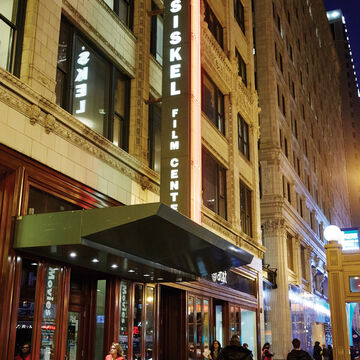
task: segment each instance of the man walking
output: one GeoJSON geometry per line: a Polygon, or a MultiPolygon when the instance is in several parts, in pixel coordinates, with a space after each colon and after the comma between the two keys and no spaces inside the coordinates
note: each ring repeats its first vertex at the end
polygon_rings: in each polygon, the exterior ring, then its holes
{"type": "Polygon", "coordinates": [[[312,358],[309,354],[309,353],[305,351],[300,349],[300,345],[301,343],[299,339],[296,338],[292,340],[293,349],[287,356],[287,360],[312,360],[312,358]]]}

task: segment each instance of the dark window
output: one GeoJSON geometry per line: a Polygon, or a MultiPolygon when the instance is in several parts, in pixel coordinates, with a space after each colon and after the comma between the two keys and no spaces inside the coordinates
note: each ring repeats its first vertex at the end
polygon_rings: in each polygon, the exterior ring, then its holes
{"type": "Polygon", "coordinates": [[[245,121],[239,113],[238,116],[238,145],[239,149],[244,156],[249,160],[250,159],[249,146],[249,127],[247,123],[245,121]]]}
{"type": "Polygon", "coordinates": [[[285,156],[288,157],[288,146],[287,139],[288,138],[284,137],[284,148],[285,156]]]}
{"type": "Polygon", "coordinates": [[[207,117],[218,129],[222,134],[225,134],[224,104],[224,96],[213,82],[207,75],[204,71],[202,77],[202,110],[207,117]]]}
{"type": "Polygon", "coordinates": [[[157,172],[160,173],[161,149],[161,107],[154,103],[149,105],[149,121],[148,134],[149,132],[148,141],[148,157],[149,167],[153,169],[157,172]]]}
{"type": "Polygon", "coordinates": [[[244,7],[241,1],[242,0],[234,0],[234,16],[236,20],[243,32],[244,34],[245,32],[245,20],[244,11],[244,7]]]}
{"type": "Polygon", "coordinates": [[[292,238],[290,234],[288,234],[287,237],[287,252],[288,268],[293,271],[294,271],[294,260],[293,249],[292,238]]]}
{"type": "Polygon", "coordinates": [[[287,199],[290,204],[291,202],[291,186],[289,182],[287,182],[287,199]]]}
{"type": "Polygon", "coordinates": [[[242,231],[246,234],[250,236],[252,236],[252,208],[251,191],[244,183],[240,181],[240,214],[242,231]]]}
{"type": "Polygon", "coordinates": [[[281,72],[283,73],[283,59],[281,54],[279,54],[279,64],[281,72]]]}
{"type": "Polygon", "coordinates": [[[227,215],[226,192],[226,170],[205,150],[203,150],[202,155],[202,170],[203,174],[202,179],[203,204],[208,208],[216,213],[226,219],[227,215]]]}
{"type": "Polygon", "coordinates": [[[113,10],[123,23],[125,23],[131,30],[133,26],[133,0],[104,0],[107,5],[113,10]]]}
{"type": "MultiPolygon", "coordinates": [[[[150,51],[158,63],[159,62],[162,66],[163,60],[163,18],[162,14],[157,14],[159,15],[153,15],[151,19],[151,40],[150,51]]],[[[158,7],[152,1],[152,10],[154,11],[158,10],[158,7]]]]}
{"type": "Polygon", "coordinates": [[[305,247],[301,245],[300,249],[301,265],[302,278],[305,279],[306,279],[306,268],[307,266],[305,252],[305,247]]]}
{"type": "Polygon", "coordinates": [[[285,117],[286,115],[286,109],[285,98],[283,94],[282,97],[282,112],[285,117]]]}
{"type": "Polygon", "coordinates": [[[5,1],[0,1],[0,66],[18,77],[20,74],[20,67],[22,46],[24,21],[26,5],[26,0],[9,0],[5,1]]]}
{"type": "Polygon", "coordinates": [[[223,47],[223,28],[210,7],[206,1],[204,1],[205,11],[205,21],[207,22],[209,30],[213,35],[221,47],[222,49],[223,47]]]}
{"type": "Polygon", "coordinates": [[[128,149],[129,90],[130,82],[128,78],[117,70],[114,65],[110,62],[81,36],[64,18],[61,23],[59,45],[57,72],[56,97],[56,103],[71,113],[82,122],[93,130],[109,139],[116,145],[126,150],[128,149]]]}
{"type": "Polygon", "coordinates": [[[238,74],[241,78],[246,87],[247,85],[247,74],[246,65],[242,57],[238,51],[239,50],[235,49],[235,52],[238,64],[238,74]]]}

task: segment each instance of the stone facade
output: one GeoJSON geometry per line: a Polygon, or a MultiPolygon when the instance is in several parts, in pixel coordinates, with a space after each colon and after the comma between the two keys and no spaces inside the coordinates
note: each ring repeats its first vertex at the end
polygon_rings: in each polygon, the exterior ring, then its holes
{"type": "MultiPolygon", "coordinates": [[[[321,299],[327,301],[325,256],[323,230],[330,222],[342,227],[350,225],[350,216],[346,177],[344,145],[342,130],[339,85],[339,65],[322,1],[255,0],[256,70],[259,97],[261,130],[260,157],[262,180],[261,219],[263,228],[264,244],[267,249],[264,261],[271,268],[277,270],[277,288],[271,291],[270,328],[265,330],[269,336],[276,359],[284,359],[291,348],[291,337],[295,335],[290,304],[294,300],[288,288],[299,289],[305,297],[315,296],[314,301],[321,299]]],[[[310,350],[317,335],[303,326],[302,334],[306,340],[302,347],[310,350]]],[[[327,332],[325,322],[322,331],[327,332]]],[[[324,335],[319,341],[326,340],[324,335]]]]}

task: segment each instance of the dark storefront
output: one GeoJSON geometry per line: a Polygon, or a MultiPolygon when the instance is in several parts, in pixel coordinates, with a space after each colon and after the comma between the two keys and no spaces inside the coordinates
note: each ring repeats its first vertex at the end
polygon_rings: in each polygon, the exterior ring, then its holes
{"type": "Polygon", "coordinates": [[[224,240],[165,206],[153,204],[126,206],[0,145],[0,194],[1,216],[0,238],[1,250],[1,287],[3,295],[0,304],[2,320],[0,324],[1,348],[0,359],[12,359],[26,341],[31,344],[32,358],[44,360],[61,359],[103,359],[113,341],[119,342],[125,351],[127,359],[201,359],[203,351],[216,339],[225,345],[233,334],[240,334],[242,342],[247,342],[255,354],[259,354],[258,274],[240,265],[251,262],[252,255],[231,246],[224,240]],[[234,265],[238,269],[229,271],[234,265]]]}

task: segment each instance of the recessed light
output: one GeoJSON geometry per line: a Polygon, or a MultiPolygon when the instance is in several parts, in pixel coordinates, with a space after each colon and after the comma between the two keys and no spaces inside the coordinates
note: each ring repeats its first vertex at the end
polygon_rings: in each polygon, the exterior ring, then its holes
{"type": "Polygon", "coordinates": [[[97,258],[93,258],[91,261],[91,262],[96,263],[100,262],[99,261],[97,258]]]}
{"type": "Polygon", "coordinates": [[[142,276],[147,277],[151,276],[149,275],[151,274],[145,274],[142,276]]]}
{"type": "Polygon", "coordinates": [[[35,262],[31,263],[32,266],[36,266],[39,265],[35,262]]]}
{"type": "Polygon", "coordinates": [[[134,273],[136,271],[133,269],[129,269],[128,272],[130,273],[134,273]]]}
{"type": "Polygon", "coordinates": [[[158,282],[159,281],[165,280],[161,277],[157,278],[158,282]]]}
{"type": "Polygon", "coordinates": [[[69,255],[70,257],[75,258],[77,255],[77,253],[75,252],[71,252],[69,255]]]}
{"type": "Polygon", "coordinates": [[[112,264],[111,267],[113,268],[117,268],[119,266],[116,264],[112,264]]]}

